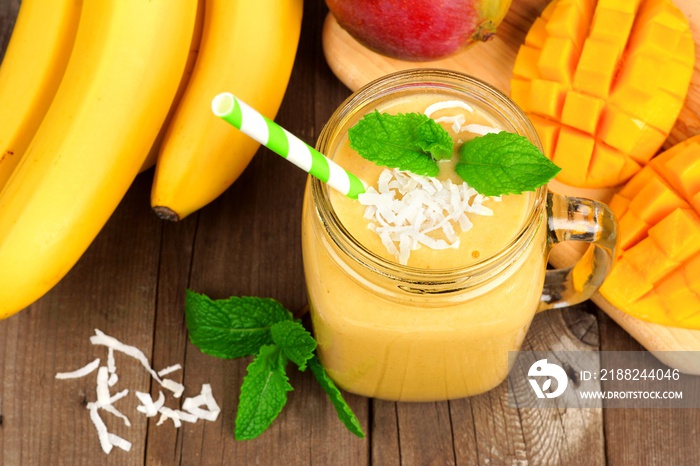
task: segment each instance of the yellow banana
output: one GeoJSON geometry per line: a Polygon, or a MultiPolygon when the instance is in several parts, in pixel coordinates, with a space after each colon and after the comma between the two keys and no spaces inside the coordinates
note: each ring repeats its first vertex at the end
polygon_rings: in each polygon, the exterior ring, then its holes
{"type": "Polygon", "coordinates": [[[82,0],[23,0],[17,18],[4,58],[0,67],[0,191],[5,184],[22,156],[48,108],[60,83],[72,49],[79,18],[82,0]]]}
{"type": "Polygon", "coordinates": [[[187,88],[163,141],[157,162],[150,203],[161,218],[173,220],[181,219],[215,199],[233,183],[250,161],[260,145],[224,122],[217,119],[211,112],[211,100],[219,92],[230,91],[271,119],[275,117],[285,92],[293,65],[301,27],[303,0],[206,0],[204,25],[198,58],[187,88]]]}
{"type": "Polygon", "coordinates": [[[115,209],[142,165],[171,105],[187,59],[197,6],[197,0],[95,0],[84,3],[73,50],[63,80],[47,113],[25,154],[0,195],[0,318],[8,317],[38,299],[62,278],[81,256],[115,209]]]}
{"type": "Polygon", "coordinates": [[[140,170],[142,172],[147,170],[155,165],[162,141],[179,103],[185,91],[193,70],[197,57],[200,44],[204,18],[204,0],[197,0],[198,5],[197,10],[194,28],[191,40],[189,53],[183,74],[179,83],[177,91],[165,120],[152,147],[140,170]]]}

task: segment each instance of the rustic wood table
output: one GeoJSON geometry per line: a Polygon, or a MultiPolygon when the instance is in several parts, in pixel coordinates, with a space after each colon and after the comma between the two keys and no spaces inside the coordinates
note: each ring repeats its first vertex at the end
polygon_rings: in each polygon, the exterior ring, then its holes
{"type": "MultiPolygon", "coordinates": [[[[268,431],[254,441],[235,441],[232,432],[240,386],[248,360],[220,360],[203,354],[188,341],[183,310],[184,293],[187,287],[220,299],[233,295],[270,296],[299,311],[307,305],[299,233],[304,174],[263,148],[240,179],[219,199],[177,224],[160,221],[148,207],[153,170],[140,174],[101,234],[69,274],[50,293],[24,311],[0,323],[0,465],[172,464],[355,465],[473,464],[700,465],[700,409],[517,409],[507,406],[507,383],[481,396],[447,402],[413,404],[380,401],[346,394],[368,436],[364,441],[353,436],[340,424],[332,407],[309,372],[290,371],[293,388],[286,408],[268,431]],[[184,384],[186,393],[195,394],[208,382],[223,411],[215,422],[185,423],[177,430],[170,421],[157,427],[157,417],[136,416],[137,399],[130,396],[120,402],[119,409],[131,417],[131,428],[115,418],[105,418],[110,430],[133,443],[132,451],[103,454],[85,405],[95,399],[95,376],[71,380],[55,380],[55,372],[74,370],[105,354],[104,349],[89,344],[95,328],[143,350],[155,369],[181,363],[183,369],[169,376],[184,384]]],[[[306,1],[300,51],[277,122],[312,143],[330,114],[350,92],[329,70],[320,47],[321,29],[326,10],[322,0],[306,1]]],[[[524,343],[527,349],[614,350],[643,350],[632,338],[590,302],[572,308],[538,314],[524,343]]],[[[130,389],[157,394],[159,389],[141,366],[117,355],[120,379],[130,389]]],[[[0,50],[4,50],[16,16],[19,0],[0,0],[0,50]]]]}

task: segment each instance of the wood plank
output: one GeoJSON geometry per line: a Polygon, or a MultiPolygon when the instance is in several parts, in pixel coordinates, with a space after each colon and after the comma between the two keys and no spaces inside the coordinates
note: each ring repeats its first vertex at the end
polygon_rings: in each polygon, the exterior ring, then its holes
{"type": "MultiPolygon", "coordinates": [[[[0,379],[1,383],[0,398],[0,453],[0,460],[10,459],[14,460],[18,459],[18,451],[16,447],[10,446],[9,435],[5,435],[6,418],[11,409],[11,405],[6,394],[6,390],[16,390],[14,381],[19,359],[21,355],[19,348],[19,341],[22,330],[27,324],[15,319],[0,325],[0,379]],[[9,451],[14,448],[11,453],[3,453],[9,451]]],[[[19,1],[0,1],[0,61],[4,55],[12,31],[19,7],[19,1]]]]}
{"type": "Polygon", "coordinates": [[[0,2],[0,61],[4,56],[6,47],[11,35],[20,5],[20,0],[5,0],[0,2]]]}
{"type": "Polygon", "coordinates": [[[684,105],[664,147],[669,147],[694,135],[700,133],[700,18],[700,3],[696,0],[673,0],[674,4],[679,8],[690,21],[691,32],[696,43],[695,54],[695,68],[686,100],[684,105]]]}
{"type": "Polygon", "coordinates": [[[401,465],[401,455],[398,420],[397,403],[395,402],[372,399],[371,404],[372,409],[371,416],[371,464],[390,466],[396,466],[401,465]]]}
{"type": "MultiPolygon", "coordinates": [[[[700,409],[607,409],[604,413],[604,420],[606,439],[606,458],[610,466],[671,464],[680,465],[700,464],[700,450],[697,446],[697,439],[700,432],[700,409]]],[[[599,318],[601,322],[601,351],[642,351],[642,347],[608,316],[599,311],[599,318]]],[[[700,377],[695,376],[693,382],[693,393],[700,393],[700,377]]],[[[603,390],[607,389],[603,383],[603,390]]]]}
{"type": "MultiPolygon", "coordinates": [[[[148,207],[149,177],[140,176],[106,226],[70,273],[46,296],[18,314],[0,323],[0,392],[0,403],[3,422],[0,431],[0,464],[58,464],[67,460],[74,464],[106,464],[125,465],[142,463],[146,434],[146,418],[135,411],[138,403],[133,394],[114,404],[132,420],[129,428],[108,412],[101,415],[109,430],[134,443],[131,452],[116,451],[106,457],[100,448],[96,432],[85,406],[87,402],[95,401],[96,373],[74,380],[55,380],[54,373],[78,369],[99,356],[105,365],[107,354],[106,348],[92,346],[89,339],[96,328],[142,350],[149,356],[152,341],[155,295],[154,278],[157,272],[160,226],[148,207]]],[[[148,391],[151,378],[136,361],[118,353],[115,357],[120,381],[110,390],[113,394],[123,389],[148,391]]]]}
{"type": "MultiPolygon", "coordinates": [[[[172,374],[168,377],[180,383],[185,383],[184,377],[186,373],[185,358],[188,337],[184,312],[184,291],[188,285],[194,239],[198,220],[198,213],[176,223],[162,222],[162,232],[157,285],[157,303],[155,313],[153,351],[152,365],[162,368],[180,363],[184,370],[172,374]]],[[[156,426],[159,417],[149,418],[145,459],[146,464],[180,464],[184,429],[176,429],[171,426],[156,426]]],[[[187,385],[185,396],[195,396],[201,388],[201,382],[199,386],[187,385]]],[[[150,393],[154,400],[158,397],[160,386],[152,381],[150,393]]],[[[170,402],[169,407],[178,409],[177,403],[170,402]]]]}

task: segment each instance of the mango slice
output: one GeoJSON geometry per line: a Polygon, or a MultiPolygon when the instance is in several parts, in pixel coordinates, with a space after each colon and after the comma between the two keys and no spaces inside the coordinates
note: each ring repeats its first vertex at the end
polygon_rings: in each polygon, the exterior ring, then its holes
{"type": "MultiPolygon", "coordinates": [[[[671,0],[553,0],[533,23],[516,57],[511,84],[511,97],[533,121],[543,143],[545,154],[562,168],[557,180],[573,186],[593,188],[614,187],[627,181],[652,159],[667,138],[683,106],[695,64],[695,47],[688,21],[671,0]]],[[[688,169],[700,170],[700,165],[688,169]]]]}
{"type": "Polygon", "coordinates": [[[666,325],[700,330],[700,202],[700,134],[672,147],[654,158],[625,184],[612,198],[609,205],[619,220],[619,238],[620,254],[616,264],[599,292],[617,308],[640,319],[666,325]]]}

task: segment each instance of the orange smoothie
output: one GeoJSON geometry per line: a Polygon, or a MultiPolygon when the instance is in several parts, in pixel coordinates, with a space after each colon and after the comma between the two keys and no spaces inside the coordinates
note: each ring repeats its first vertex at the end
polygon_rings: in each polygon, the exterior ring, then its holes
{"type": "MultiPolygon", "coordinates": [[[[344,239],[329,236],[329,223],[316,214],[310,183],[307,187],[303,216],[303,256],[314,331],[319,347],[319,355],[328,373],[340,387],[351,392],[375,398],[406,401],[444,400],[479,394],[500,384],[508,374],[508,352],[519,349],[539,304],[545,275],[547,243],[543,209],[537,207],[542,191],[482,200],[493,215],[467,214],[471,227],[465,231],[455,224],[454,229],[458,246],[436,249],[424,245],[411,251],[406,264],[399,264],[396,255],[390,252],[365,217],[366,206],[332,190],[327,191],[329,205],[344,239]]],[[[448,130],[456,143],[452,161],[440,163],[439,180],[451,179],[456,185],[464,182],[453,172],[460,144],[476,135],[470,128],[480,131],[502,128],[501,123],[473,103],[469,103],[470,110],[457,106],[436,110],[429,114],[448,130]]],[[[329,157],[375,188],[383,168],[363,159],[349,147],[346,130],[340,133],[329,157]]],[[[386,113],[425,112],[432,104],[455,101],[453,94],[430,93],[397,98],[374,107],[386,113]]],[[[430,233],[437,239],[444,239],[444,233],[437,231],[430,233]]]]}

